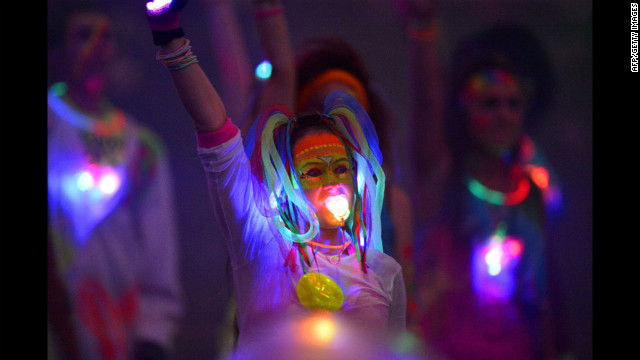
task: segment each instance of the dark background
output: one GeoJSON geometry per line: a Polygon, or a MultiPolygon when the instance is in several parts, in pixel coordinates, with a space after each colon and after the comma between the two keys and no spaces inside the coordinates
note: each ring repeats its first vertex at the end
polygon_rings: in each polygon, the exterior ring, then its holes
{"type": "MultiPolygon", "coordinates": [[[[532,134],[562,182],[565,213],[551,249],[559,260],[560,278],[568,316],[567,327],[577,360],[592,358],[592,254],[592,92],[593,88],[592,25],[592,2],[588,0],[563,1],[519,0],[441,0],[441,29],[439,43],[441,61],[446,64],[457,41],[497,22],[510,21],[525,25],[535,33],[546,47],[556,80],[553,102],[544,117],[538,119],[532,134]]],[[[180,236],[181,270],[186,298],[186,315],[178,334],[176,354],[171,359],[217,359],[231,289],[228,277],[225,248],[210,205],[203,171],[195,151],[195,138],[191,121],[179,101],[166,69],[154,59],[155,50],[144,15],[144,1],[104,0],[110,3],[116,19],[121,50],[116,73],[117,85],[111,91],[112,100],[160,134],[168,147],[173,171],[180,236]]],[[[404,125],[409,109],[406,37],[393,12],[390,0],[281,0],[285,7],[294,46],[308,36],[323,34],[340,35],[352,42],[364,56],[375,83],[392,107],[398,128],[397,149],[405,160],[407,156],[402,139],[407,130],[404,125]]],[[[216,87],[219,72],[211,49],[205,10],[201,0],[190,0],[181,21],[204,70],[216,87]]],[[[254,67],[262,60],[249,0],[235,0],[236,8],[254,67]]],[[[49,0],[50,7],[59,0],[49,0]]],[[[620,19],[626,23],[629,17],[620,19]]]]}

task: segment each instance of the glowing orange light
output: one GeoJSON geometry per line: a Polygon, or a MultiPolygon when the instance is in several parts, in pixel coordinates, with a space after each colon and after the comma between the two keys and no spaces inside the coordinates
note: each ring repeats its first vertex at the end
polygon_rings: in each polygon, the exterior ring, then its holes
{"type": "Polygon", "coordinates": [[[300,336],[302,336],[304,341],[310,344],[321,346],[326,344],[333,340],[336,332],[336,325],[328,313],[324,312],[319,312],[303,320],[300,325],[300,336]]]}
{"type": "Polygon", "coordinates": [[[529,171],[531,178],[537,186],[544,190],[548,187],[549,183],[549,174],[546,168],[539,166],[535,166],[529,165],[529,171]]]}

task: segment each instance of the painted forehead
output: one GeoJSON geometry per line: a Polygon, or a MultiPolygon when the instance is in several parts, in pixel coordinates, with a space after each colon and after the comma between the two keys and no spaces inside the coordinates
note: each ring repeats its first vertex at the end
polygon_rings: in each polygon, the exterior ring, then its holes
{"type": "Polygon", "coordinates": [[[309,134],[301,139],[296,145],[293,151],[293,156],[294,166],[297,166],[301,163],[310,159],[320,158],[330,156],[342,156],[346,157],[347,155],[346,150],[342,142],[335,134],[326,132],[309,134]]]}
{"type": "Polygon", "coordinates": [[[499,85],[503,85],[510,88],[518,89],[518,80],[515,75],[507,71],[499,69],[489,69],[477,73],[470,77],[467,81],[461,92],[460,97],[462,104],[464,104],[474,96],[492,86],[499,85]]]}
{"type": "Polygon", "coordinates": [[[472,90],[478,91],[493,85],[505,85],[511,87],[517,87],[518,83],[515,75],[507,71],[499,69],[490,69],[477,73],[468,79],[465,88],[472,90]]]}

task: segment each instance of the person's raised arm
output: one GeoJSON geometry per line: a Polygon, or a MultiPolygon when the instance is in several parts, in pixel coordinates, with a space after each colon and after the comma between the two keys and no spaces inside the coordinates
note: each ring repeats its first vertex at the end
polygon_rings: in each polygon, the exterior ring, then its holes
{"type": "Polygon", "coordinates": [[[271,75],[267,81],[260,97],[256,108],[253,114],[253,118],[267,107],[276,103],[284,105],[291,109],[294,107],[296,80],[294,55],[283,7],[279,0],[252,0],[256,25],[259,35],[261,44],[267,60],[271,63],[272,69],[271,75]]]}
{"type": "Polygon", "coordinates": [[[182,9],[186,6],[187,0],[155,0],[146,4],[147,19],[151,28],[155,44],[160,47],[157,57],[170,71],[174,85],[186,110],[192,118],[197,131],[205,132],[218,130],[224,125],[227,115],[221,99],[206,75],[198,64],[197,58],[191,50],[190,42],[186,39],[179,23],[182,9]]]}
{"type": "Polygon", "coordinates": [[[200,0],[207,8],[207,23],[209,30],[210,43],[220,72],[217,77],[221,81],[218,89],[223,100],[229,117],[242,128],[242,123],[245,119],[247,107],[251,100],[251,94],[253,90],[253,77],[251,64],[239,21],[234,8],[233,0],[200,0]]]}
{"type": "MultiPolygon", "coordinates": [[[[445,183],[450,169],[451,153],[446,141],[445,132],[445,91],[442,80],[436,41],[439,29],[436,14],[439,0],[393,0],[395,6],[408,38],[409,62],[409,78],[412,96],[411,105],[409,151],[411,157],[413,186],[420,200],[416,202],[417,213],[429,218],[439,206],[439,194],[443,193],[442,188],[445,183]]],[[[419,223],[425,218],[416,218],[419,223]]]]}

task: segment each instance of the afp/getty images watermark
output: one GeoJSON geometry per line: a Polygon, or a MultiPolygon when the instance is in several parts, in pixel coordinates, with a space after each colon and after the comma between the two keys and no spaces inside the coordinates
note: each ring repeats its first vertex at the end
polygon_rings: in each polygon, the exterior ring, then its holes
{"type": "Polygon", "coordinates": [[[631,71],[638,73],[638,3],[631,3],[630,21],[631,29],[631,71]]]}

